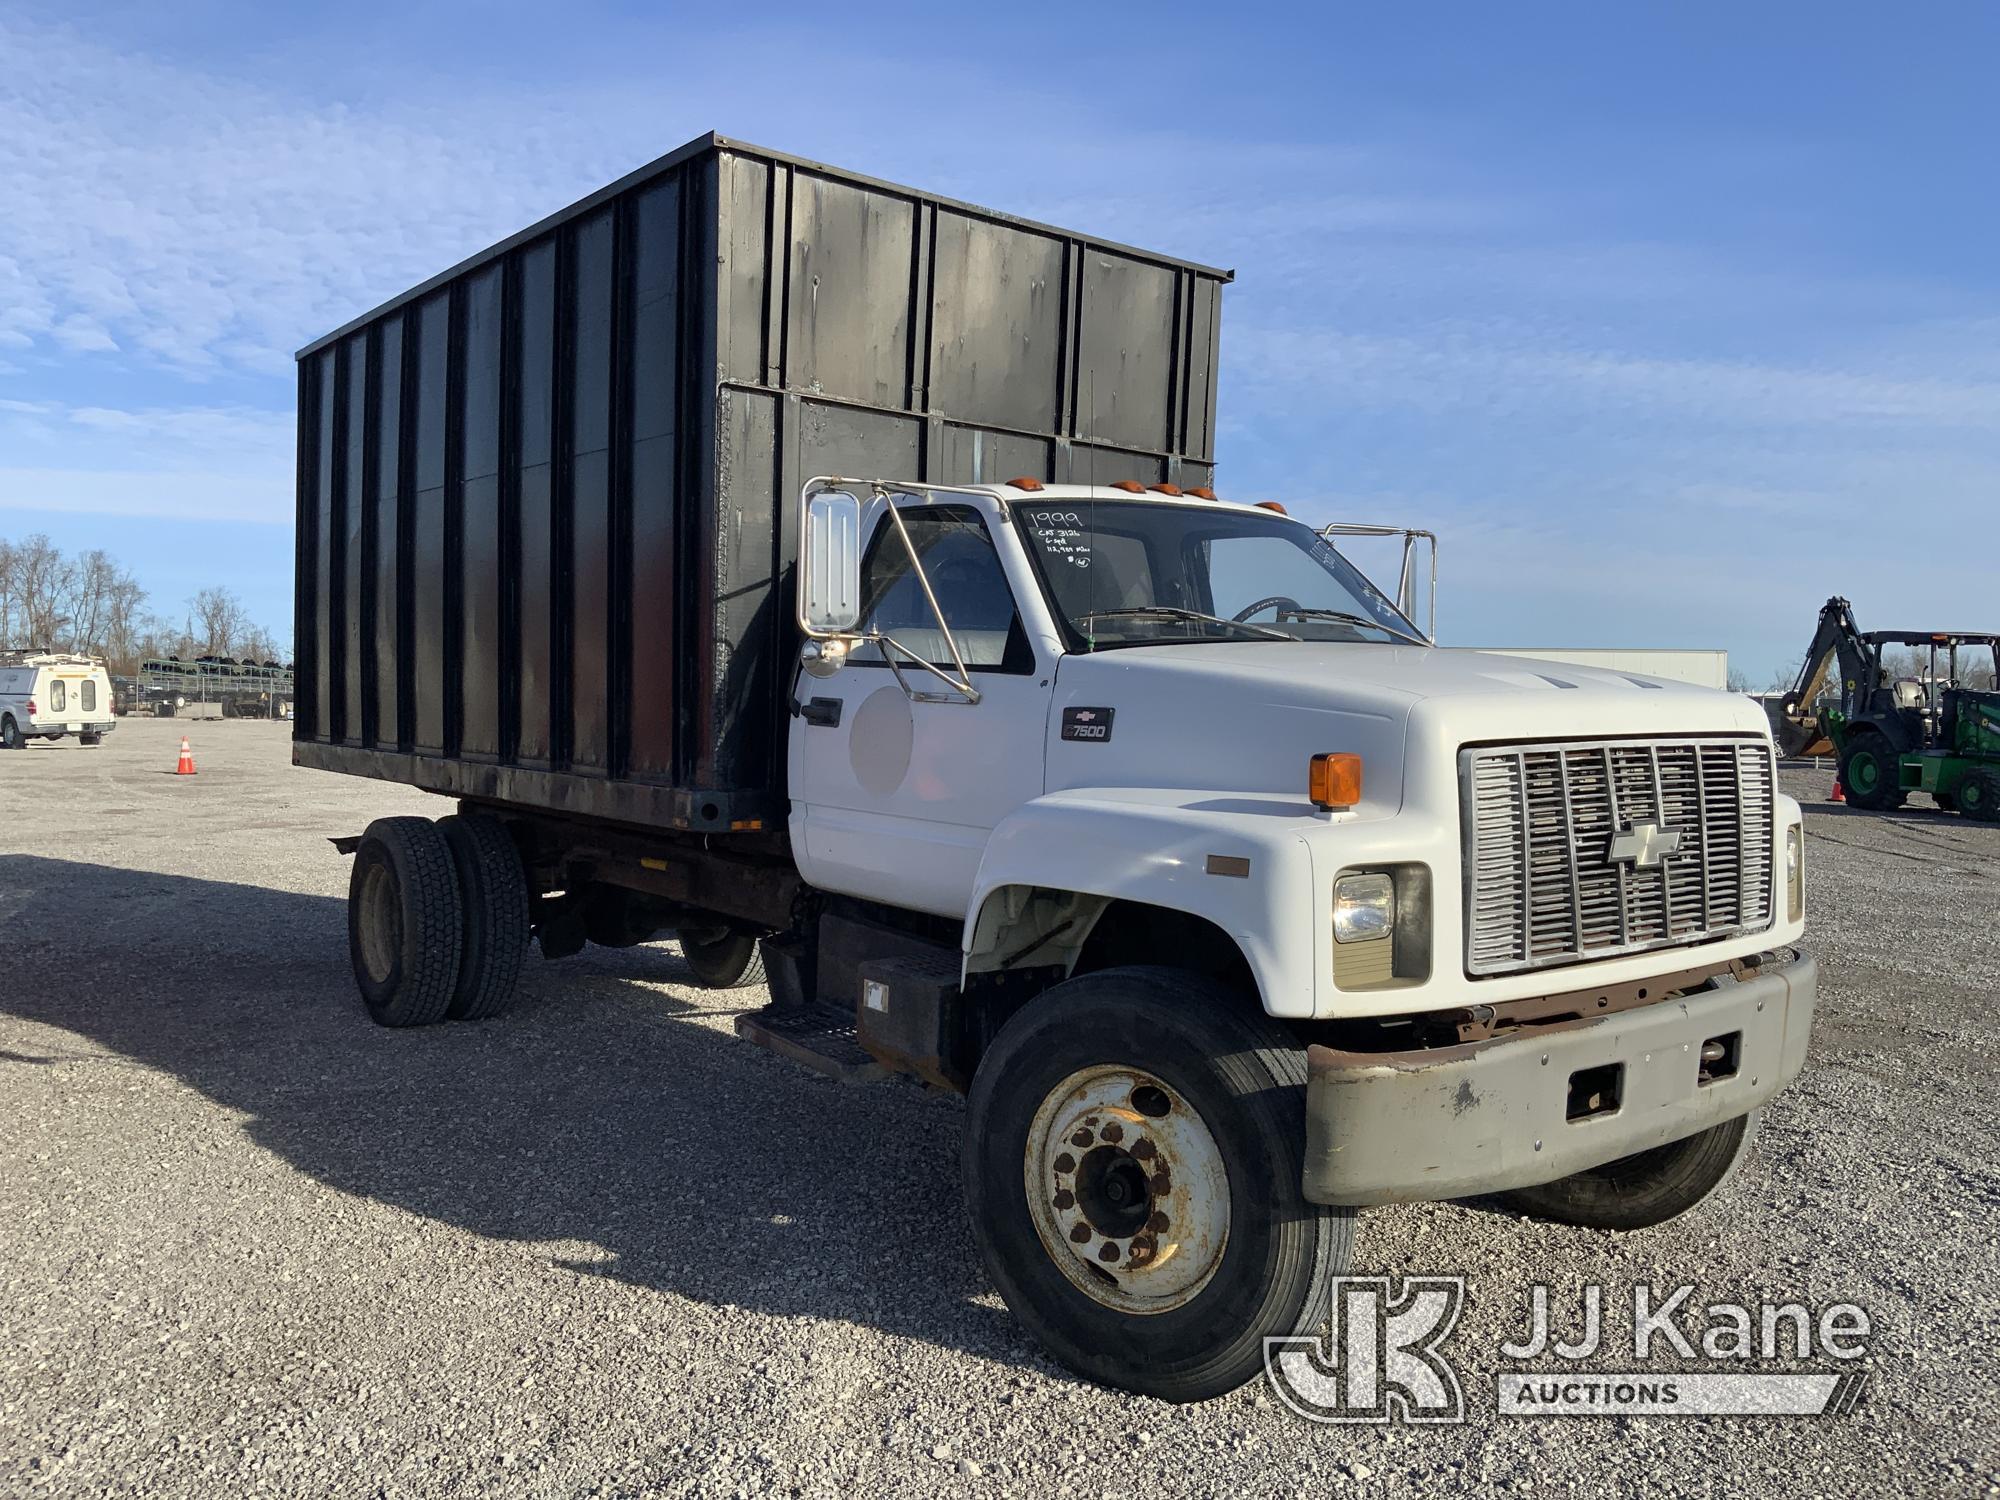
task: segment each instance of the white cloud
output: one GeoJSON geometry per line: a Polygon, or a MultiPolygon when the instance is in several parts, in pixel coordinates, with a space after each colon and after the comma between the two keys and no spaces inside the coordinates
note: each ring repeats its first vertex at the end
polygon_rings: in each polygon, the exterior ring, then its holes
{"type": "Polygon", "coordinates": [[[293,440],[291,415],[238,408],[151,408],[130,410],[0,399],[0,512],[19,509],[287,523],[292,517],[293,440]]]}

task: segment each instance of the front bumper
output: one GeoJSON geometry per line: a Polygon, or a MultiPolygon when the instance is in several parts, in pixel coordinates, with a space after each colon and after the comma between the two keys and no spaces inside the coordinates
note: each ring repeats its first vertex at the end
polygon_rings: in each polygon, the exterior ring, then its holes
{"type": "Polygon", "coordinates": [[[1627,1011],[1454,1046],[1397,1053],[1352,1053],[1310,1046],[1304,1196],[1319,1204],[1362,1205],[1455,1198],[1547,1182],[1700,1132],[1758,1107],[1799,1074],[1804,1062],[1816,996],[1817,961],[1802,954],[1785,963],[1768,962],[1750,977],[1712,980],[1709,988],[1627,1011]],[[1616,1106],[1573,1119],[1572,1076],[1593,1070],[1592,1079],[1615,1078],[1616,1106]],[[1704,1042],[1734,1037],[1733,1073],[1703,1081],[1700,1061],[1704,1042]]]}

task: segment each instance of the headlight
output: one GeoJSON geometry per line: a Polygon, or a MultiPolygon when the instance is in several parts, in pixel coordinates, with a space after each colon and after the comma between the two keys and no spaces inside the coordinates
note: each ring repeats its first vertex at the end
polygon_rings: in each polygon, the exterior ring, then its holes
{"type": "Polygon", "coordinates": [[[1803,824],[1792,824],[1786,829],[1785,863],[1788,921],[1796,922],[1802,919],[1804,906],[1803,893],[1803,824]]]}
{"type": "Polygon", "coordinates": [[[1344,876],[1336,881],[1334,887],[1334,934],[1336,942],[1346,944],[1384,939],[1392,934],[1395,922],[1395,897],[1392,877],[1384,872],[1344,876]]]}

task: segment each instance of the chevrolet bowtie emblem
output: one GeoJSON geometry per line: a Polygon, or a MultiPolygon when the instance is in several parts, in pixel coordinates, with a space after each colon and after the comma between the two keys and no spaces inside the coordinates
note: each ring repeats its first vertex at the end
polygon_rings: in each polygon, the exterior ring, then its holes
{"type": "Polygon", "coordinates": [[[1607,858],[1611,863],[1630,862],[1637,868],[1654,868],[1679,850],[1683,832],[1663,828],[1657,823],[1645,822],[1632,825],[1613,835],[1607,850],[1607,858]]]}

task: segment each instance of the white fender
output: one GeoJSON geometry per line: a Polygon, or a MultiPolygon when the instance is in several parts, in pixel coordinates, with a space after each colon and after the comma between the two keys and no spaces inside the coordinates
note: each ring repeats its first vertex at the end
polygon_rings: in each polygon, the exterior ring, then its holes
{"type": "Polygon", "coordinates": [[[1308,801],[1268,795],[1089,787],[1050,794],[1020,806],[995,828],[982,858],[965,925],[964,950],[972,956],[989,904],[1005,902],[1008,890],[1030,887],[1145,903],[1206,918],[1235,940],[1248,961],[1266,1010],[1275,1016],[1305,1018],[1314,1014],[1314,978],[1324,957],[1319,945],[1330,942],[1330,914],[1319,909],[1309,834],[1320,822],[1308,801]]]}

